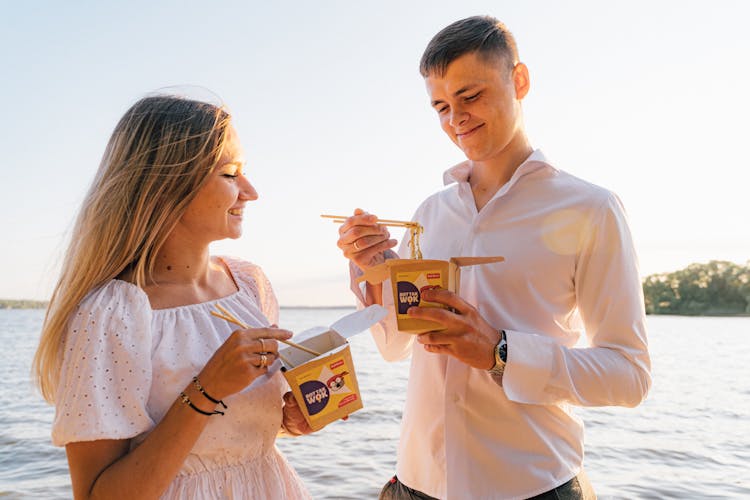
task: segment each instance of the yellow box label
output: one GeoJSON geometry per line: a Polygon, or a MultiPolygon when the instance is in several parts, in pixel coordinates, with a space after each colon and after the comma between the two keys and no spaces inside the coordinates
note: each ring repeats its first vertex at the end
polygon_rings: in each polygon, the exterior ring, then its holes
{"type": "Polygon", "coordinates": [[[351,379],[354,370],[347,365],[346,360],[342,357],[337,357],[330,360],[296,376],[295,381],[300,389],[305,406],[311,419],[323,418],[329,413],[345,406],[358,400],[358,396],[354,389],[351,379]]]}

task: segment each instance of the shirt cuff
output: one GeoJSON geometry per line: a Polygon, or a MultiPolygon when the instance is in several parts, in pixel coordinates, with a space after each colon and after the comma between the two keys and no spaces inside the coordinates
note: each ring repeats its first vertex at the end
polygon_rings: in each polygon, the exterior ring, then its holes
{"type": "MultiPolygon", "coordinates": [[[[350,288],[361,305],[366,306],[372,305],[366,302],[366,296],[365,292],[366,288],[366,281],[358,282],[357,281],[364,273],[360,267],[350,260],[349,262],[350,278],[350,288]]],[[[393,250],[387,250],[376,257],[376,262],[372,265],[378,265],[390,259],[396,259],[400,257],[393,250]]]]}
{"type": "Polygon", "coordinates": [[[508,399],[517,403],[538,404],[546,399],[545,394],[545,389],[550,379],[554,362],[554,352],[557,346],[554,340],[538,335],[519,332],[505,329],[508,348],[507,363],[503,374],[502,385],[508,399]]]}

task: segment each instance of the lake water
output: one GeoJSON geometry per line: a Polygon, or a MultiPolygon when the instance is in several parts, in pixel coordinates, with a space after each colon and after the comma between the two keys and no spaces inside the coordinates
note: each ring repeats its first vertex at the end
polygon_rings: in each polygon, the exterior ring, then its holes
{"type": "MultiPolygon", "coordinates": [[[[697,318],[656,316],[648,318],[654,385],[647,401],[636,409],[612,408],[577,410],[586,424],[586,468],[600,498],[750,498],[750,318],[697,318]]],[[[315,435],[277,441],[281,449],[298,471],[316,499],[375,499],[383,483],[392,475],[409,363],[385,363],[379,356],[369,334],[363,333],[350,340],[365,408],[353,414],[347,422],[336,422],[315,435]]],[[[0,498],[67,498],[71,497],[65,452],[50,445],[49,432],[54,412],[31,387],[28,374],[44,312],[36,310],[0,310],[0,498]]],[[[342,309],[282,309],[280,325],[294,331],[329,323],[352,310],[342,309]]]]}

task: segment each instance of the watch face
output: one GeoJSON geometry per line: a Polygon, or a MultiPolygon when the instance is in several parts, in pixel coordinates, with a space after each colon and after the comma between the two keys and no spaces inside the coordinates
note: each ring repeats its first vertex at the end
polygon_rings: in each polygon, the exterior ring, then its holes
{"type": "Polygon", "coordinates": [[[501,338],[494,350],[495,364],[489,371],[492,375],[502,375],[504,371],[505,366],[507,357],[507,342],[505,336],[505,332],[501,330],[501,338]]]}

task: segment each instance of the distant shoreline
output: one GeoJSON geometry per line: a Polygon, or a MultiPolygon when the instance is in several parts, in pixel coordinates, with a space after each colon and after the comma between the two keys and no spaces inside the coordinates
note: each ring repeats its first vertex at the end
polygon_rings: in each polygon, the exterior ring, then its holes
{"type": "Polygon", "coordinates": [[[0,299],[0,309],[46,309],[48,305],[47,301],[32,300],[18,299],[20,300],[8,299],[0,299]]]}
{"type": "MultiPolygon", "coordinates": [[[[5,309],[46,309],[48,305],[48,301],[28,300],[0,299],[0,310],[5,309]]],[[[303,309],[318,310],[341,309],[355,309],[355,305],[342,305],[320,306],[309,306],[283,305],[279,309],[303,309]]]]}
{"type": "MultiPolygon", "coordinates": [[[[16,300],[0,299],[0,310],[6,310],[13,309],[17,310],[46,309],[48,302],[44,301],[30,300],[16,300]]],[[[696,317],[750,317],[750,313],[723,313],[701,314],[658,313],[658,314],[651,313],[646,316],[673,316],[696,317]]],[[[353,305],[310,306],[288,305],[281,305],[280,310],[296,309],[309,310],[321,310],[354,309],[357,307],[353,305]]]]}

